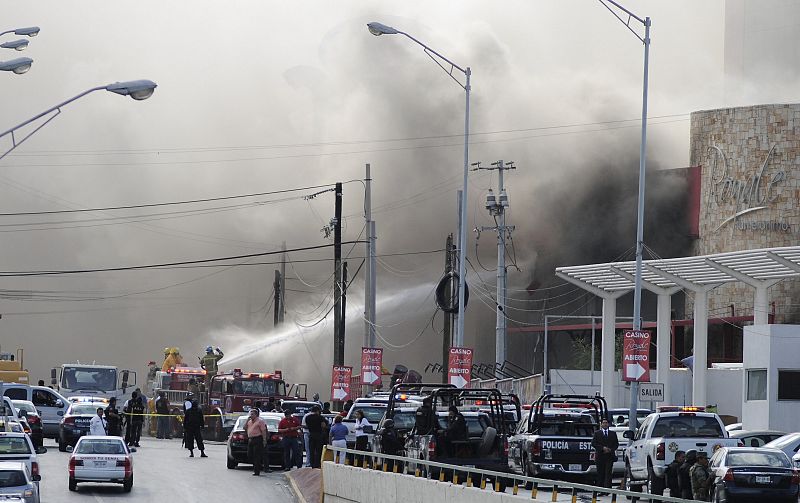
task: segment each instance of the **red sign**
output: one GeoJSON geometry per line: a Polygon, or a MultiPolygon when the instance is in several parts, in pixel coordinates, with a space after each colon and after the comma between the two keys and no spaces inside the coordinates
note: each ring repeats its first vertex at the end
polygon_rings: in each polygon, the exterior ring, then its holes
{"type": "Polygon", "coordinates": [[[451,347],[449,352],[448,373],[448,383],[454,385],[459,388],[463,388],[468,384],[471,379],[471,373],[473,362],[473,351],[471,348],[455,347],[451,347]]]}
{"type": "Polygon", "coordinates": [[[332,376],[331,393],[332,401],[347,401],[351,395],[350,388],[352,373],[352,367],[346,366],[338,366],[334,365],[332,369],[332,376]]]}
{"type": "Polygon", "coordinates": [[[649,359],[650,353],[651,333],[648,331],[638,331],[630,330],[623,333],[623,356],[622,367],[623,381],[634,382],[650,382],[650,368],[649,359]]]}
{"type": "Polygon", "coordinates": [[[372,348],[362,347],[361,366],[361,385],[376,385],[381,383],[382,365],[382,358],[383,348],[372,348]]]}

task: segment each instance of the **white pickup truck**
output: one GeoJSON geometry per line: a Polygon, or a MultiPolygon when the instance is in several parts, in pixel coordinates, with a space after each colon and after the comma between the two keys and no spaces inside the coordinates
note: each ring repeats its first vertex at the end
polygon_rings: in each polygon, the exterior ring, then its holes
{"type": "Polygon", "coordinates": [[[640,491],[645,484],[649,493],[661,495],[665,487],[665,477],[666,467],[674,460],[675,452],[692,450],[708,453],[709,458],[718,447],[732,447],[740,445],[738,440],[730,438],[722,422],[717,414],[704,412],[661,412],[648,415],[633,435],[628,430],[623,435],[631,441],[625,451],[624,457],[625,465],[625,489],[632,491],[640,491]]]}

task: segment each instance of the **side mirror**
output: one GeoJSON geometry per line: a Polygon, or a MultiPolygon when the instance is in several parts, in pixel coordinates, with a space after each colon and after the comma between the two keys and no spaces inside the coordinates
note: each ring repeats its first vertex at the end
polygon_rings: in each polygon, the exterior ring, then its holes
{"type": "Polygon", "coordinates": [[[52,368],[51,371],[51,383],[52,385],[56,385],[57,383],[57,370],[56,368],[52,368]]]}
{"type": "Polygon", "coordinates": [[[34,474],[31,478],[32,481],[37,482],[41,481],[41,475],[37,474],[35,476],[34,474]]]}
{"type": "Polygon", "coordinates": [[[64,403],[61,399],[57,399],[55,403],[55,406],[58,408],[63,408],[65,404],[64,403]]]}
{"type": "Polygon", "coordinates": [[[622,437],[632,440],[634,436],[634,432],[631,430],[625,430],[622,437]]]}
{"type": "Polygon", "coordinates": [[[133,453],[137,452],[137,449],[134,447],[132,447],[129,449],[131,453],[133,453]]]}
{"type": "Polygon", "coordinates": [[[74,449],[74,446],[67,446],[67,452],[68,452],[72,453],[74,449]]]}
{"type": "Polygon", "coordinates": [[[40,446],[35,449],[37,454],[43,454],[47,453],[47,448],[44,446],[40,446]]]}
{"type": "Polygon", "coordinates": [[[27,410],[21,410],[23,409],[19,410],[19,417],[22,418],[27,418],[28,413],[27,410]]]}
{"type": "Polygon", "coordinates": [[[122,380],[121,387],[123,391],[123,395],[125,393],[127,386],[128,388],[129,375],[129,371],[127,370],[123,370],[122,373],[122,380]]]}

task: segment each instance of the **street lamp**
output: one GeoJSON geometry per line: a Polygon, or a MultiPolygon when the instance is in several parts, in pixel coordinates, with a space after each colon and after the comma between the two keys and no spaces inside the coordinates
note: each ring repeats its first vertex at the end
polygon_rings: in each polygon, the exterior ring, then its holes
{"type": "Polygon", "coordinates": [[[66,105],[86,95],[96,91],[103,90],[125,96],[129,96],[133,99],[138,101],[147,99],[153,94],[157,84],[149,80],[136,80],[134,81],[118,82],[103,86],[94,87],[87,90],[42,112],[31,118],[1,133],[0,134],[0,139],[10,134],[12,141],[12,146],[0,155],[0,159],[4,158],[8,154],[61,113],[61,108],[66,105]],[[20,139],[16,139],[14,132],[36,120],[37,120],[54,111],[55,113],[32,131],[20,139]]]}
{"type": "MultiPolygon", "coordinates": [[[[643,232],[646,161],[647,108],[648,100],[648,76],[651,21],[649,17],[640,18],[613,0],[599,0],[617,19],[625,25],[644,46],[643,87],[640,153],[638,192],[637,217],[636,256],[634,291],[633,322],[633,329],[638,332],[641,328],[641,300],[642,278],[643,232]],[[640,36],[630,25],[633,19],[644,26],[644,36],[640,36]],[[612,6],[624,14],[621,16],[612,6]],[[611,3],[610,7],[606,2],[611,3]],[[623,19],[626,15],[628,19],[623,19]]],[[[631,381],[631,400],[629,414],[629,427],[631,431],[636,430],[637,424],[636,417],[639,387],[638,381],[631,381]]]]}
{"type": "Polygon", "coordinates": [[[0,44],[0,48],[14,49],[18,51],[21,51],[28,47],[29,41],[25,39],[18,39],[18,40],[7,42],[0,44]]]}
{"type": "Polygon", "coordinates": [[[11,33],[24,36],[33,37],[37,36],[41,28],[35,26],[33,27],[29,27],[13,29],[0,32],[0,36],[11,33]]]}
{"type": "Polygon", "coordinates": [[[21,74],[25,73],[30,69],[33,62],[32,58],[24,57],[20,57],[22,58],[17,58],[3,62],[0,62],[0,71],[11,71],[16,74],[21,74]]]}
{"type": "Polygon", "coordinates": [[[469,142],[469,110],[471,86],[470,85],[471,71],[470,67],[462,68],[407,33],[377,22],[367,23],[368,31],[375,36],[401,34],[423,47],[425,53],[451,77],[466,92],[464,143],[463,192],[460,210],[460,215],[458,270],[459,283],[458,296],[458,318],[456,334],[453,343],[457,348],[464,345],[465,293],[466,232],[467,226],[468,172],[469,142]],[[465,75],[465,84],[461,82],[453,76],[453,70],[457,70],[465,75]],[[443,61],[449,65],[449,69],[439,61],[443,61]]]}

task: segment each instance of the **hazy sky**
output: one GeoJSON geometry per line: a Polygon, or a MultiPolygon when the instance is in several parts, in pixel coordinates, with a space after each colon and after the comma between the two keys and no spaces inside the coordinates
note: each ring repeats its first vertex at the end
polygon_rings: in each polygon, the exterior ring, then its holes
{"type": "MultiPolygon", "coordinates": [[[[598,176],[592,166],[626,161],[621,169],[637,171],[643,45],[596,0],[476,2],[397,1],[393,2],[143,1],[133,3],[59,0],[5,4],[3,28],[37,25],[43,29],[23,54],[4,51],[3,60],[23,55],[34,58],[33,70],[24,75],[3,74],[3,126],[2,130],[90,87],[120,80],[151,79],[160,85],[152,98],[141,103],[100,91],[79,100],[0,163],[0,213],[33,212],[179,201],[286,189],[363,179],[365,163],[372,163],[380,254],[436,250],[456,225],[455,191],[461,183],[464,92],[415,45],[401,36],[372,37],[364,25],[373,19],[405,30],[473,72],[471,161],[515,160],[518,169],[507,177],[518,263],[524,269],[509,276],[516,289],[530,283],[531,235],[543,216],[533,212],[537,198],[552,186],[581,185],[598,176]],[[540,128],[588,123],[572,128],[540,128]]],[[[274,265],[251,265],[226,268],[198,268],[5,278],[3,289],[21,291],[0,300],[2,350],[25,347],[27,365],[38,379],[53,365],[77,359],[127,365],[140,371],[167,346],[179,345],[190,360],[209,343],[239,355],[244,345],[267,341],[273,315],[264,308],[271,291],[274,265]]],[[[320,231],[334,214],[331,192],[303,201],[309,191],[211,203],[120,211],[0,217],[2,271],[85,269],[173,262],[272,251],[284,240],[289,248],[330,244],[320,231]]],[[[630,10],[653,19],[650,84],[650,163],[662,169],[688,165],[688,112],[733,104],[722,102],[723,3],[719,1],[626,1],[630,10]]],[[[415,366],[437,358],[424,354],[440,340],[431,330],[416,338],[434,312],[429,292],[442,273],[443,255],[435,254],[381,258],[378,323],[385,342],[406,348],[387,352],[387,366],[410,360],[415,366]]],[[[282,368],[290,380],[310,380],[324,397],[330,367],[331,323],[321,323],[316,331],[291,329],[278,344],[240,362],[251,369],[282,368]]],[[[332,264],[299,262],[287,269],[289,318],[309,326],[327,311],[332,264]]],[[[344,187],[345,240],[357,239],[363,226],[363,185],[352,181],[344,187]]],[[[469,226],[489,225],[482,198],[495,178],[484,172],[471,175],[469,226]]],[[[348,358],[353,365],[362,339],[360,275],[350,299],[354,321],[348,328],[348,358]]],[[[483,264],[494,263],[494,237],[483,235],[480,247],[483,264]]],[[[493,308],[474,301],[470,316],[489,319],[490,338],[493,308]]],[[[487,340],[468,316],[467,343],[479,345],[487,340]]],[[[332,249],[292,255],[293,260],[331,258],[332,249]]],[[[593,232],[576,222],[565,222],[575,232],[593,232]]],[[[361,261],[349,260],[351,275],[361,261]]],[[[364,254],[360,244],[350,255],[364,254]]]]}

